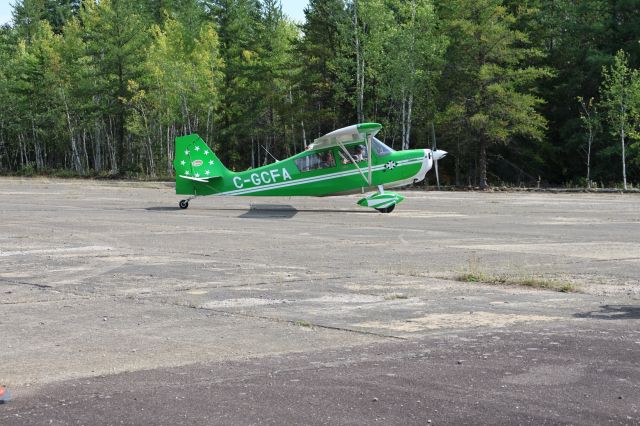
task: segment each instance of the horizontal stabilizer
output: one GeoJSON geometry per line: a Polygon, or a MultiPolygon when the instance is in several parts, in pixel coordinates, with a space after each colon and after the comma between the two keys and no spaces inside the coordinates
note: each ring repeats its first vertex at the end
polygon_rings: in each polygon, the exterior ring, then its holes
{"type": "Polygon", "coordinates": [[[179,175],[180,178],[186,179],[199,182],[208,183],[209,180],[212,179],[219,178],[222,176],[216,176],[196,177],[183,175],[179,175]]]}

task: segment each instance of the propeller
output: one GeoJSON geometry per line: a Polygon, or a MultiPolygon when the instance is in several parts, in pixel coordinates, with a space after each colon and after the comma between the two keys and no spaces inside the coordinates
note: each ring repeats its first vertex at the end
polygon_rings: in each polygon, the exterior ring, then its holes
{"type": "Polygon", "coordinates": [[[438,164],[438,160],[444,158],[447,154],[447,152],[442,150],[437,150],[434,124],[435,123],[431,122],[432,140],[433,140],[432,153],[433,158],[438,189],[440,189],[439,178],[438,164]]]}

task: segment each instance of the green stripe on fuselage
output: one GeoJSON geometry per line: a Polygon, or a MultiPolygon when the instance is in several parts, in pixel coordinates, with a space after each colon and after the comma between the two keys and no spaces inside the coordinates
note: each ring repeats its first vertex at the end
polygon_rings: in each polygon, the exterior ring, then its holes
{"type": "MultiPolygon", "coordinates": [[[[302,172],[298,170],[295,160],[309,154],[309,152],[303,152],[288,159],[258,168],[236,173],[230,173],[221,179],[215,179],[208,182],[192,182],[193,188],[197,195],[278,196],[323,196],[352,191],[369,186],[353,163],[344,164],[337,162],[335,166],[327,168],[302,172]]],[[[419,172],[423,164],[424,150],[408,150],[391,153],[385,156],[379,157],[372,153],[372,187],[410,179],[419,172]]],[[[368,166],[365,160],[357,163],[366,178],[368,176],[368,166]]],[[[327,149],[333,151],[334,157],[339,160],[339,147],[327,149]]]]}

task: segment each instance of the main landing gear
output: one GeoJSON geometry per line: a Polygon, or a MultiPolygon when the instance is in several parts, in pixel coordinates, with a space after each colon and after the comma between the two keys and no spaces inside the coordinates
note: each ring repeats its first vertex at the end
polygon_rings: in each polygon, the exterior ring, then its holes
{"type": "Polygon", "coordinates": [[[382,213],[391,213],[394,209],[396,205],[397,204],[393,204],[388,207],[384,208],[374,208],[378,211],[382,213]]]}
{"type": "Polygon", "coordinates": [[[394,209],[396,205],[404,200],[404,197],[398,194],[391,192],[385,192],[383,186],[379,184],[378,188],[379,192],[374,193],[358,201],[359,205],[373,208],[381,213],[391,213],[394,209]]]}

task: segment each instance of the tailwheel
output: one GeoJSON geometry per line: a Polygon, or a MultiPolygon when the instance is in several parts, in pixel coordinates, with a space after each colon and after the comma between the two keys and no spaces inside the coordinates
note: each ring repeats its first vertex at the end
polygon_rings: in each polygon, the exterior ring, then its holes
{"type": "Polygon", "coordinates": [[[376,208],[376,210],[382,213],[390,213],[394,210],[395,206],[395,204],[394,204],[390,206],[385,208],[376,208]]]}
{"type": "Polygon", "coordinates": [[[184,209],[188,208],[189,204],[188,200],[181,200],[179,203],[179,207],[182,209],[184,209]]]}

